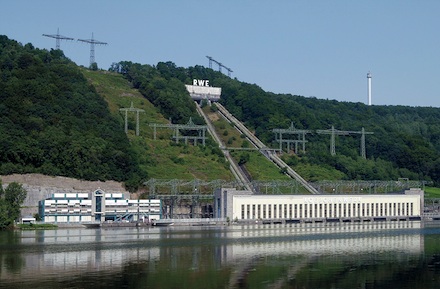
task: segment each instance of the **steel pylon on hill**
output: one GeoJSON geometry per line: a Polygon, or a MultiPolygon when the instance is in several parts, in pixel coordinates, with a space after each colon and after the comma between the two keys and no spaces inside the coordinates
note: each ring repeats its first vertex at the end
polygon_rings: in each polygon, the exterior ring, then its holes
{"type": "Polygon", "coordinates": [[[107,45],[108,43],[95,40],[94,37],[93,32],[92,34],[92,38],[90,39],[78,39],[77,41],[83,42],[85,43],[89,43],[90,45],[90,64],[91,66],[94,62],[95,64],[95,45],[107,45]]]}
{"type": "Polygon", "coordinates": [[[57,34],[42,34],[42,36],[43,36],[56,39],[56,49],[59,50],[60,48],[60,41],[63,40],[74,40],[74,38],[64,36],[59,34],[59,27],[57,30],[57,34]]]}

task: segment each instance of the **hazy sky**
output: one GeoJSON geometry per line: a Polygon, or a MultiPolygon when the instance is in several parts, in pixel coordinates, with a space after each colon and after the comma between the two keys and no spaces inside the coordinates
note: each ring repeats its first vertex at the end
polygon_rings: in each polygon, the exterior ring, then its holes
{"type": "Polygon", "coordinates": [[[215,1],[203,0],[158,1],[74,0],[70,1],[48,0],[33,1],[13,0],[1,0],[0,33],[24,44],[31,42],[35,47],[48,49],[55,48],[55,40],[41,34],[56,34],[58,27],[61,35],[72,37],[75,41],[62,41],[61,48],[68,57],[79,65],[89,66],[90,46],[75,39],[90,39],[93,31],[95,40],[107,42],[108,46],[95,46],[95,59],[100,68],[108,69],[112,62],[129,61],[154,65],[161,61],[172,61],[178,66],[188,67],[198,65],[208,66],[207,54],[233,70],[232,76],[241,81],[257,84],[265,90],[277,93],[287,93],[341,101],[367,103],[367,72],[372,72],[372,103],[380,105],[440,106],[440,0],[411,1],[401,0],[373,0],[367,1],[345,0],[292,0],[288,1],[230,0],[215,1]]]}

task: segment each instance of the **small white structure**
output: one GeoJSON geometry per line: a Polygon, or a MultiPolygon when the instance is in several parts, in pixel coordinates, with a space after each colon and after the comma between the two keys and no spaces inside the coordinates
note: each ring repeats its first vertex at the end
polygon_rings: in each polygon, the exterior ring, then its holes
{"type": "Polygon", "coordinates": [[[115,221],[150,221],[154,219],[160,219],[162,210],[161,205],[161,201],[156,199],[143,199],[131,200],[126,198],[123,193],[106,193],[99,189],[91,193],[57,193],[39,202],[39,213],[45,223],[71,223],[92,222],[115,221]]]}
{"type": "Polygon", "coordinates": [[[215,192],[214,215],[215,218],[227,218],[240,221],[259,220],[327,221],[332,220],[337,220],[342,221],[346,220],[403,219],[415,219],[420,218],[423,212],[424,202],[424,192],[421,190],[408,190],[401,194],[348,195],[254,195],[248,191],[240,191],[233,189],[222,189],[215,192]]]}
{"type": "Polygon", "coordinates": [[[36,222],[36,218],[28,216],[29,217],[23,217],[21,220],[21,224],[29,224],[34,223],[36,222]]]}

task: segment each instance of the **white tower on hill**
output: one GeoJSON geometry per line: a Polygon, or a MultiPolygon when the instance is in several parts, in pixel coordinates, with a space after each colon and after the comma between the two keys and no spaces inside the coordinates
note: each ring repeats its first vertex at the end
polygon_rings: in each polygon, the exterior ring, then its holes
{"type": "Polygon", "coordinates": [[[367,87],[368,101],[368,105],[371,105],[372,104],[371,87],[371,80],[372,76],[370,72],[368,72],[367,75],[367,87]]]}

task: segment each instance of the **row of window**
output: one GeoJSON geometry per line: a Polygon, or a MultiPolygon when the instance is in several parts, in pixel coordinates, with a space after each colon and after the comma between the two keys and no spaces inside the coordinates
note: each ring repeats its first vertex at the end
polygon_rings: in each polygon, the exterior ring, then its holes
{"type": "MultiPolygon", "coordinates": [[[[49,209],[51,210],[45,209],[45,215],[69,214],[90,214],[92,209],[82,210],[77,209],[73,210],[63,209],[59,210],[49,209]]],[[[129,209],[120,210],[122,209],[116,210],[117,209],[111,210],[106,209],[105,213],[107,214],[112,213],[129,213],[134,212],[134,213],[139,212],[136,210],[137,209],[133,209],[127,210],[129,209]]],[[[142,209],[144,210],[139,211],[140,213],[158,213],[161,211],[158,209],[152,209],[146,210],[142,209]]]]}
{"type": "Polygon", "coordinates": [[[290,219],[313,218],[322,218],[367,217],[405,216],[414,216],[414,203],[354,203],[352,204],[348,203],[340,204],[245,204],[241,204],[241,219],[290,219]]]}

